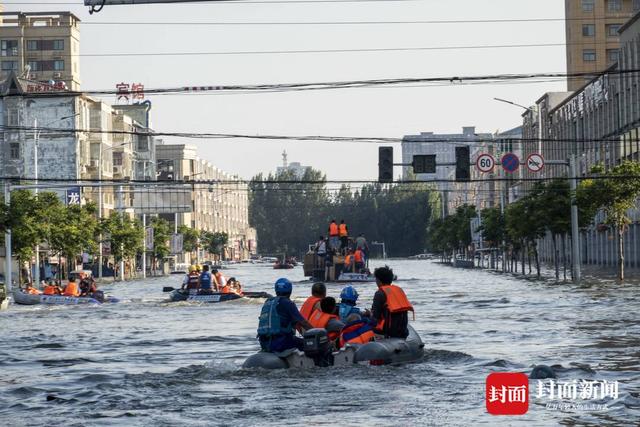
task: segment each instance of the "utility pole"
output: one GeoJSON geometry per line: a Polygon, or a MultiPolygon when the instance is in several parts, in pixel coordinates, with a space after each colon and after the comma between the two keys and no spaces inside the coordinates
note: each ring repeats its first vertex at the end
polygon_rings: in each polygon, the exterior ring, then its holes
{"type": "MultiPolygon", "coordinates": [[[[34,172],[35,184],[38,185],[38,155],[39,135],[39,131],[37,130],[38,124],[37,117],[34,117],[34,172]]],[[[35,245],[35,265],[32,285],[37,289],[39,287],[40,281],[39,245],[35,245]]],[[[38,192],[38,188],[36,187],[34,192],[37,199],[38,192]]]]}
{"type": "Polygon", "coordinates": [[[580,240],[578,218],[578,210],[576,194],[577,184],[576,159],[576,155],[572,154],[569,160],[570,188],[571,194],[571,225],[572,247],[572,270],[574,283],[579,284],[581,280],[581,265],[580,240]]]}
{"type": "MultiPolygon", "coordinates": [[[[11,234],[11,229],[7,228],[5,232],[5,284],[7,295],[11,294],[12,286],[12,267],[11,234]]],[[[11,184],[9,180],[6,180],[4,187],[4,200],[5,206],[9,207],[10,203],[11,191],[11,184]]]]}

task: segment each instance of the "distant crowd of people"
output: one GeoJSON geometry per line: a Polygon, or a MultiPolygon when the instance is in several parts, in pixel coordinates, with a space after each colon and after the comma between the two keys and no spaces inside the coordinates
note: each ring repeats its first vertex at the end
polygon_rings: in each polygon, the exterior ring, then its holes
{"type": "Polygon", "coordinates": [[[328,229],[328,239],[321,235],[315,245],[314,251],[320,261],[318,267],[333,266],[333,259],[335,255],[345,256],[343,271],[350,272],[364,272],[369,255],[369,249],[367,241],[364,234],[360,234],[356,239],[349,239],[349,230],[343,218],[339,224],[333,218],[328,229]]]}

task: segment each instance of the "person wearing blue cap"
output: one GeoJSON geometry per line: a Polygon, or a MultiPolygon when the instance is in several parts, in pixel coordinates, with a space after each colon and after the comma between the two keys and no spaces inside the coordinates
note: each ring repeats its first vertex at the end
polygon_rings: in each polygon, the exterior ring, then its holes
{"type": "Polygon", "coordinates": [[[280,278],[275,283],[275,290],[276,296],[268,299],[264,304],[261,311],[257,333],[262,350],[267,352],[278,353],[292,348],[303,349],[303,339],[295,336],[295,331],[303,332],[308,329],[313,329],[309,323],[300,313],[294,302],[290,300],[292,289],[292,284],[287,278],[280,278]]]}

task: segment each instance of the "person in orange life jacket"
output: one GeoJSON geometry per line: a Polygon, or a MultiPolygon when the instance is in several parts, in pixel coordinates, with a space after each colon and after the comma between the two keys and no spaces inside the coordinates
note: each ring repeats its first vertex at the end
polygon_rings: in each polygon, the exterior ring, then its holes
{"type": "Polygon", "coordinates": [[[336,313],[336,300],[332,297],[325,297],[320,302],[320,310],[314,310],[311,315],[309,322],[314,328],[322,328],[327,330],[328,336],[331,341],[335,341],[339,336],[340,332],[344,326],[344,324],[336,313]]]}
{"type": "Polygon", "coordinates": [[[26,293],[34,295],[39,295],[43,292],[41,292],[37,289],[34,287],[33,287],[31,283],[27,283],[25,288],[24,291],[26,293]]]}
{"type": "Polygon", "coordinates": [[[353,272],[355,264],[354,253],[355,252],[351,249],[350,249],[344,260],[344,270],[342,271],[349,272],[353,272]]]}
{"type": "Polygon", "coordinates": [[[339,228],[337,224],[335,219],[332,219],[331,223],[330,223],[328,231],[329,237],[329,246],[332,248],[337,250],[340,247],[339,228]]]}
{"type": "Polygon", "coordinates": [[[405,338],[409,335],[408,326],[408,311],[413,311],[413,308],[407,299],[403,290],[399,287],[392,284],[394,277],[393,272],[388,266],[375,269],[374,274],[378,288],[374,296],[373,302],[371,310],[372,314],[372,318],[376,323],[376,333],[382,334],[386,337],[405,338]]]}
{"type": "Polygon", "coordinates": [[[242,287],[239,281],[236,280],[235,277],[232,277],[228,279],[226,286],[229,290],[229,292],[235,293],[239,295],[242,295],[242,287]]]}
{"type": "Polygon", "coordinates": [[[339,231],[339,235],[341,243],[341,250],[346,250],[348,246],[348,230],[347,226],[344,221],[344,219],[342,219],[340,224],[338,227],[339,231]]]}
{"type": "Polygon", "coordinates": [[[355,268],[356,272],[360,272],[364,269],[365,263],[365,257],[364,252],[360,249],[356,248],[354,252],[354,256],[355,268]]]}
{"type": "Polygon", "coordinates": [[[263,305],[259,319],[258,334],[260,345],[263,351],[278,353],[292,348],[303,349],[304,343],[303,339],[295,336],[295,330],[303,332],[314,327],[300,314],[294,302],[290,300],[292,289],[292,284],[287,278],[280,278],[276,282],[274,286],[276,297],[270,298],[263,305]]]}
{"type": "Polygon", "coordinates": [[[375,340],[375,334],[373,330],[373,327],[368,320],[363,320],[360,315],[353,313],[347,317],[345,325],[340,334],[339,347],[341,348],[348,344],[364,344],[375,340]]]}
{"type": "Polygon", "coordinates": [[[311,290],[311,296],[305,301],[300,309],[300,312],[304,318],[308,320],[311,315],[313,311],[320,308],[320,301],[326,297],[326,287],[324,283],[319,282],[313,284],[311,290]]]}
{"type": "Polygon", "coordinates": [[[219,291],[226,285],[226,279],[217,269],[213,269],[212,272],[213,277],[215,278],[214,282],[216,290],[219,291]]]}
{"type": "Polygon", "coordinates": [[[91,277],[86,277],[84,275],[80,276],[82,277],[80,281],[79,286],[81,292],[81,296],[87,296],[97,291],[97,286],[95,280],[91,277]]]}
{"type": "Polygon", "coordinates": [[[45,295],[60,295],[61,293],[60,288],[51,282],[53,281],[49,281],[49,283],[44,286],[43,293],[45,295]]]}
{"type": "Polygon", "coordinates": [[[75,280],[75,277],[71,276],[68,281],[68,283],[65,288],[62,294],[64,296],[69,296],[76,297],[80,296],[80,291],[78,285],[75,280]]]}

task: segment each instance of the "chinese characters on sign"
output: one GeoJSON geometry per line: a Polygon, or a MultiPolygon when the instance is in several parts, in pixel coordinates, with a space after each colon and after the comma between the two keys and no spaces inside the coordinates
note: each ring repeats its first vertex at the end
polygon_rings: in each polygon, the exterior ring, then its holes
{"type": "Polygon", "coordinates": [[[132,83],[130,84],[122,82],[117,84],[116,83],[116,88],[117,102],[120,102],[121,98],[126,103],[132,102],[138,100],[145,100],[144,91],[144,85],[141,83],[132,83]]]}
{"type": "MultiPolygon", "coordinates": [[[[579,380],[575,379],[566,381],[550,380],[538,380],[536,390],[536,398],[546,400],[546,409],[559,410],[581,410],[600,411],[609,409],[602,401],[606,399],[617,399],[619,395],[619,381],[595,380],[579,380]]],[[[487,410],[491,415],[522,415],[528,412],[529,394],[529,379],[524,373],[492,373],[486,379],[486,394],[485,399],[487,410]]]]}
{"type": "Polygon", "coordinates": [[[80,205],[81,203],[80,191],[80,187],[71,187],[66,190],[66,204],[70,206],[71,205],[80,205]]]}
{"type": "Polygon", "coordinates": [[[32,93],[33,92],[51,92],[64,91],[68,89],[66,83],[63,81],[58,81],[52,84],[44,83],[38,83],[28,84],[26,88],[28,92],[32,93]]]}

